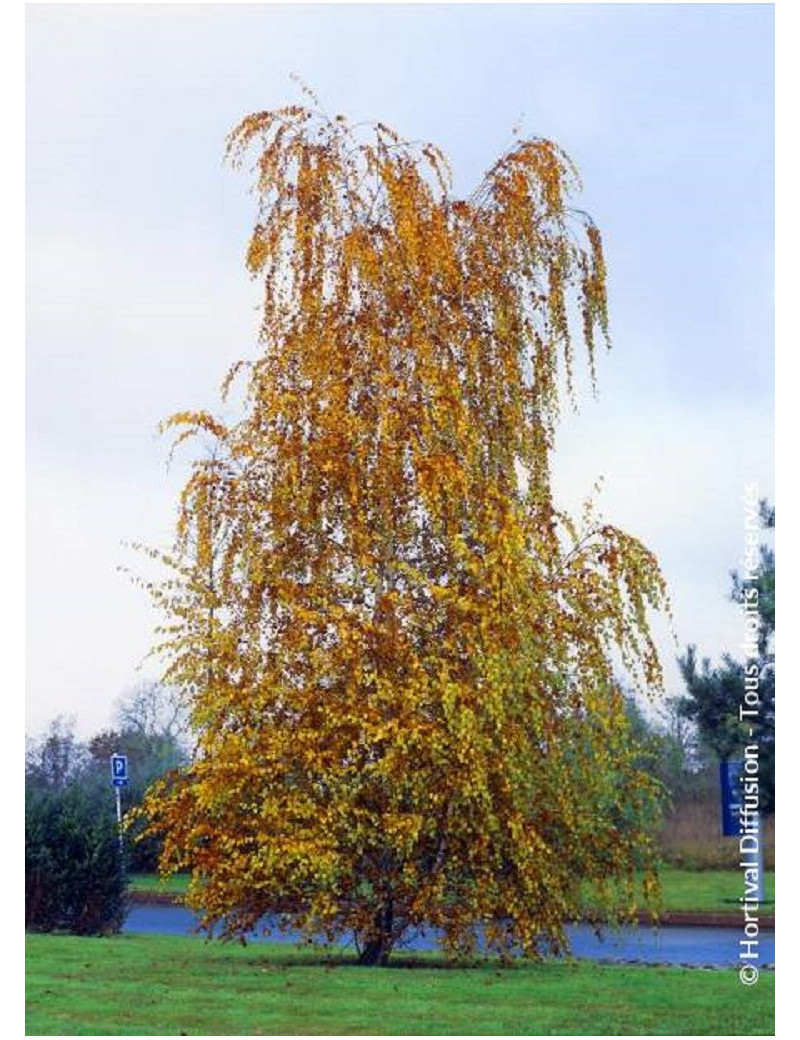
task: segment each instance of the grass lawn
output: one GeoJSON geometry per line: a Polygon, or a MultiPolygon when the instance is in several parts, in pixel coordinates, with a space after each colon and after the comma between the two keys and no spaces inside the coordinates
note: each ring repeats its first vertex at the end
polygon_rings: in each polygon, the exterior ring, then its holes
{"type": "MultiPolygon", "coordinates": [[[[739,870],[690,870],[672,867],[663,867],[660,872],[665,910],[729,911],[740,914],[739,897],[744,894],[743,873],[739,870]]],[[[775,872],[765,872],[764,880],[765,900],[763,912],[773,912],[775,896],[775,872]]]]}
{"type": "MultiPolygon", "coordinates": [[[[727,912],[741,917],[739,897],[745,893],[742,871],[721,869],[693,870],[663,865],[659,873],[664,911],[727,912]]],[[[775,872],[765,872],[765,901],[762,913],[774,913],[775,887],[775,872]]],[[[591,891],[587,886],[586,900],[591,903],[591,891]]]]}
{"type": "Polygon", "coordinates": [[[774,1033],[774,974],[765,972],[749,989],[742,985],[735,970],[711,971],[590,964],[516,964],[508,969],[485,963],[471,968],[447,968],[436,955],[397,959],[395,968],[362,968],[343,957],[326,961],[313,951],[288,952],[285,946],[261,944],[247,947],[206,943],[196,938],[134,935],[103,939],[31,935],[26,937],[26,1035],[274,1035],[279,1034],[566,1035],[769,1035],[774,1033]]]}
{"type": "MultiPolygon", "coordinates": [[[[737,870],[691,870],[664,866],[660,873],[665,911],[722,911],[739,912],[738,898],[743,892],[742,872],[737,870]]],[[[160,892],[178,896],[186,892],[186,876],[177,876],[161,881],[154,875],[132,875],[131,890],[160,892]]],[[[775,872],[767,872],[765,878],[765,913],[774,910],[775,888],[775,872]]]]}
{"type": "Polygon", "coordinates": [[[176,875],[163,879],[154,874],[131,874],[129,887],[131,891],[140,892],[162,893],[177,896],[185,894],[188,881],[188,875],[176,875]]]}

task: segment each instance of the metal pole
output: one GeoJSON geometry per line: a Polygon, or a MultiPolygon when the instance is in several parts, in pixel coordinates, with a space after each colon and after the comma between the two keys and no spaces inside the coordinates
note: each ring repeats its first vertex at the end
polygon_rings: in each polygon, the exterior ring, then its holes
{"type": "Polygon", "coordinates": [[[119,786],[115,787],[116,801],[116,808],[118,828],[118,841],[120,856],[122,860],[124,848],[122,824],[121,795],[121,791],[119,786]]]}
{"type": "Polygon", "coordinates": [[[758,880],[757,897],[759,905],[763,905],[765,896],[764,861],[764,847],[763,819],[760,812],[757,818],[757,827],[758,845],[757,860],[758,880]]]}

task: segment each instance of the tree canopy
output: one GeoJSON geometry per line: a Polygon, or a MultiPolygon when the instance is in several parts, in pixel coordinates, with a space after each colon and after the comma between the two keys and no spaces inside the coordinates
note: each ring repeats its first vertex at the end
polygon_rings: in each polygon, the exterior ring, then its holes
{"type": "Polygon", "coordinates": [[[192,869],[189,901],[228,936],[243,935],[270,910],[286,909],[309,935],[354,933],[363,961],[382,962],[411,927],[437,926],[450,953],[471,951],[479,925],[492,948],[537,953],[566,946],[563,923],[579,911],[581,882],[596,881],[604,895],[597,918],[614,918],[633,904],[634,866],[652,867],[648,826],[657,786],[639,769],[614,671],[620,659],[640,688],[660,685],[661,669],[648,625],[648,609],[665,607],[665,587],[654,556],[636,539],[588,513],[579,524],[554,506],[549,464],[563,391],[570,395],[578,346],[594,379],[595,344],[608,342],[606,272],[599,229],[569,201],[580,186],[576,168],[553,141],[521,138],[494,164],[470,198],[453,197],[446,159],[435,146],[410,143],[382,124],[359,128],[310,108],[293,106],[246,117],[229,137],[228,154],[236,166],[252,159],[258,210],[246,264],[265,290],[258,355],[232,365],[222,391],[239,379],[244,401],[240,420],[228,424],[207,413],[181,412],[165,422],[179,441],[203,432],[214,449],[197,457],[181,498],[175,545],[160,557],[168,577],[152,591],[164,618],[158,649],[166,657],[165,682],[185,692],[198,745],[192,766],[158,784],[146,805],[152,831],[164,836],[163,870],[192,869]]]}

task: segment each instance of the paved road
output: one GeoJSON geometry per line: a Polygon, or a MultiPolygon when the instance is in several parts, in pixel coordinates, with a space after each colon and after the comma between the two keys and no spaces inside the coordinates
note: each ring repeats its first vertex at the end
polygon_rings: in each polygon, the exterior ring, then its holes
{"type": "MultiPolygon", "coordinates": [[[[604,940],[598,940],[589,926],[573,925],[567,928],[574,955],[581,958],[641,961],[651,963],[702,965],[720,967],[739,964],[739,941],[743,936],[741,930],[733,928],[667,927],[657,930],[647,927],[626,927],[607,935],[604,940]]],[[[191,912],[182,907],[138,905],[131,909],[124,928],[127,933],[191,934],[196,920],[191,912]]],[[[774,932],[762,931],[759,937],[759,966],[775,963],[774,932]]],[[[435,935],[430,932],[411,938],[404,948],[410,950],[429,950],[435,948],[435,935]]],[[[276,931],[269,939],[275,942],[296,943],[297,933],[281,933],[276,931]]],[[[253,940],[266,937],[254,935],[253,940]]]]}

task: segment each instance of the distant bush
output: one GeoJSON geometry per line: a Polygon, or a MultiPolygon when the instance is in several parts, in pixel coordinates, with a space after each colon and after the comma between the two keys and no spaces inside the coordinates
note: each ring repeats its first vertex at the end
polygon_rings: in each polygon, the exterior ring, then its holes
{"type": "MultiPolygon", "coordinates": [[[[661,858],[668,864],[689,869],[737,869],[740,860],[738,839],[721,836],[721,814],[718,781],[717,788],[698,798],[685,798],[674,803],[666,814],[662,829],[655,837],[661,858]]],[[[765,869],[773,870],[775,859],[775,827],[774,816],[763,820],[764,859],[765,869]]]]}
{"type": "Polygon", "coordinates": [[[64,931],[79,935],[106,935],[120,931],[126,912],[125,879],[118,841],[117,827],[113,812],[99,808],[97,797],[77,783],[72,783],[60,789],[31,786],[26,791],[26,928],[42,932],[64,931]]]}

